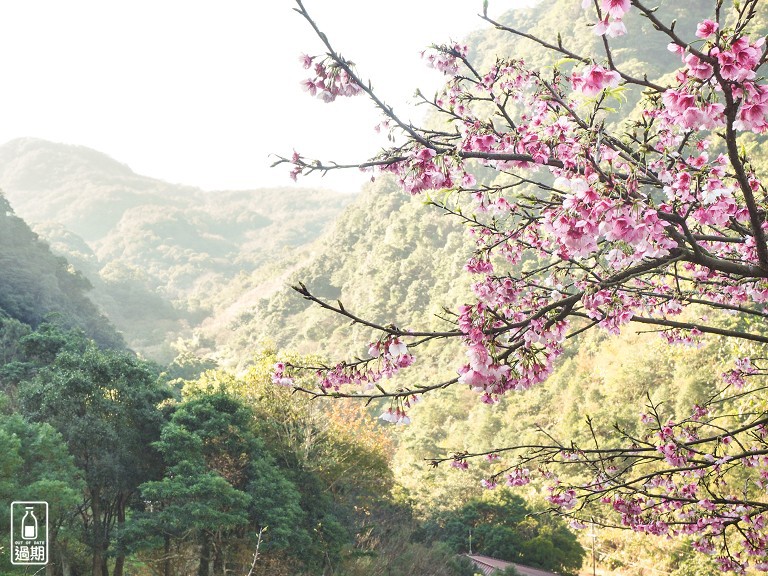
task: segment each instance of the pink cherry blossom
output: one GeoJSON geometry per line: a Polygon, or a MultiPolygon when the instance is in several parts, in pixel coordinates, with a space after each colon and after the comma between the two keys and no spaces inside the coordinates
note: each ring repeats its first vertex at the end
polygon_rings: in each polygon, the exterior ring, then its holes
{"type": "Polygon", "coordinates": [[[607,11],[610,16],[617,19],[621,19],[630,9],[631,5],[630,0],[601,0],[601,6],[603,10],[607,11]]]}
{"type": "Polygon", "coordinates": [[[768,130],[768,86],[764,85],[750,85],[746,85],[745,96],[738,114],[738,118],[734,126],[742,130],[749,130],[758,133],[762,133],[768,130]]]}
{"type": "Polygon", "coordinates": [[[607,15],[604,19],[596,23],[593,28],[593,33],[598,36],[607,35],[610,37],[617,37],[625,35],[627,32],[626,26],[621,19],[617,19],[611,20],[607,15]]]}
{"type": "Polygon", "coordinates": [[[708,19],[701,22],[697,25],[696,36],[700,38],[706,38],[710,36],[716,32],[719,28],[719,24],[711,20],[708,19]]]}
{"type": "Polygon", "coordinates": [[[588,96],[595,96],[606,88],[613,88],[617,86],[620,80],[620,75],[614,71],[606,69],[598,65],[590,65],[579,74],[574,73],[571,78],[571,83],[574,89],[588,96]]]}
{"type": "Polygon", "coordinates": [[[304,69],[308,69],[312,66],[314,59],[314,57],[309,56],[303,53],[300,57],[300,61],[304,69]]]}

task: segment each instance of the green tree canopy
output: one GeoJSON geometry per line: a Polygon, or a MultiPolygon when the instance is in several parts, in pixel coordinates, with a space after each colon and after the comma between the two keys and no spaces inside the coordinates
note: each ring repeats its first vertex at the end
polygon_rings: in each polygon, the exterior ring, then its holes
{"type": "MultiPolygon", "coordinates": [[[[159,459],[150,444],[159,437],[163,416],[156,406],[168,396],[168,391],[157,383],[156,376],[147,364],[128,353],[99,349],[93,341],[83,341],[82,351],[63,348],[50,365],[42,367],[32,379],[19,385],[19,398],[22,412],[34,421],[49,423],[61,434],[78,468],[83,472],[86,488],[83,503],[82,521],[87,543],[93,554],[92,568],[94,576],[106,575],[107,557],[115,527],[124,525],[128,503],[140,484],[158,472],[159,459]]],[[[118,552],[114,574],[118,576],[122,573],[124,556],[118,552]]]]}

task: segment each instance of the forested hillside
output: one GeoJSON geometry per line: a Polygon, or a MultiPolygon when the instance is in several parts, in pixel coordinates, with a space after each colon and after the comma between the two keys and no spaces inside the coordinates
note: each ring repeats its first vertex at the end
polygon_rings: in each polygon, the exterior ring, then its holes
{"type": "MultiPolygon", "coordinates": [[[[219,317],[208,321],[164,373],[130,356],[105,353],[63,323],[5,321],[2,325],[3,363],[0,367],[5,413],[2,432],[30,437],[50,437],[55,449],[44,461],[49,468],[58,457],[56,484],[42,489],[57,507],[81,506],[81,520],[63,515],[55,543],[54,559],[73,573],[132,571],[143,565],[183,570],[202,564],[245,567],[260,545],[260,573],[278,574],[330,565],[344,566],[345,574],[384,574],[396,566],[404,574],[418,574],[426,565],[437,574],[468,574],[468,568],[452,555],[467,548],[462,521],[506,542],[499,555],[541,566],[573,571],[580,563],[582,552],[574,537],[557,521],[526,521],[524,531],[514,527],[532,509],[515,495],[484,502],[475,485],[466,494],[471,501],[452,534],[445,536],[437,523],[453,512],[444,507],[439,518],[422,514],[432,499],[414,507],[415,491],[407,490],[389,467],[395,440],[357,403],[341,406],[324,405],[274,389],[268,375],[276,359],[271,347],[339,353],[354,340],[323,314],[313,314],[286,284],[301,277],[330,297],[351,297],[362,302],[361,310],[390,317],[389,309],[430,326],[440,324],[435,315],[459,301],[468,288],[453,281],[455,269],[442,266],[447,258],[460,269],[462,228],[402,193],[385,177],[368,188],[315,247],[296,252],[301,258],[240,274],[231,287],[218,286],[219,306],[235,320],[227,325],[219,317]],[[215,364],[195,356],[208,353],[214,360],[240,365],[238,372],[210,372],[197,379],[201,371],[215,364]],[[185,443],[196,437],[232,452],[196,452],[185,443]],[[108,386],[119,395],[96,409],[99,386],[108,386]],[[508,525],[494,525],[493,516],[508,506],[516,510],[508,525]],[[277,294],[274,298],[249,299],[266,284],[277,294]],[[106,510],[117,504],[131,520],[123,523],[106,510]],[[163,501],[163,513],[145,509],[142,501],[163,501]],[[249,465],[236,469],[237,451],[248,456],[249,465]],[[119,474],[125,478],[113,484],[103,474],[119,474]],[[223,527],[224,533],[206,529],[212,521],[223,527]],[[135,427],[142,430],[140,439],[126,436],[135,427]],[[117,460],[107,453],[120,444],[117,460]],[[231,505],[243,507],[248,513],[231,512],[231,505]],[[59,416],[75,412],[86,420],[59,416]],[[190,497],[196,502],[194,510],[184,504],[190,497]],[[546,553],[557,545],[563,553],[546,553]],[[99,429],[99,440],[87,440],[99,429]],[[148,460],[138,469],[138,456],[148,460]],[[220,496],[207,495],[215,487],[220,496]]],[[[99,272],[99,260],[85,241],[57,222],[40,225],[82,269],[99,272]]],[[[172,311],[164,297],[140,285],[115,297],[120,307],[133,299],[139,307],[154,301],[172,311]]],[[[41,279],[62,266],[85,288],[88,284],[63,258],[53,256],[36,240],[48,259],[33,274],[41,279]]],[[[16,239],[36,237],[7,207],[16,239]]],[[[9,461],[14,466],[28,466],[26,455],[13,448],[9,461]]],[[[61,297],[54,308],[64,311],[73,304],[61,297]]],[[[8,486],[8,493],[21,490],[18,482],[8,486]]],[[[6,294],[18,294],[16,287],[7,287],[6,294]]],[[[453,351],[444,350],[446,366],[453,351]]]]}
{"type": "Polygon", "coordinates": [[[288,259],[291,250],[313,241],[353,198],[321,190],[298,190],[292,189],[206,192],[191,187],[175,185],[135,174],[130,168],[93,149],[22,138],[0,146],[0,186],[17,213],[39,232],[58,254],[62,255],[94,285],[92,296],[126,338],[130,346],[158,360],[170,360],[176,353],[168,346],[178,338],[191,338],[195,327],[221,304],[222,291],[242,273],[248,274],[259,267],[288,259]]]}
{"type": "Polygon", "coordinates": [[[404,322],[404,328],[439,327],[443,307],[454,308],[466,294],[467,284],[456,280],[468,255],[463,245],[464,230],[458,222],[445,216],[422,201],[403,194],[391,178],[383,177],[374,183],[366,186],[358,199],[339,217],[326,237],[317,243],[314,257],[283,279],[283,288],[269,297],[255,299],[247,292],[232,305],[241,311],[229,324],[212,333],[215,341],[229,346],[226,355],[246,363],[267,336],[278,348],[332,355],[363,352],[357,349],[369,336],[364,328],[348,328],[346,322],[306,302],[289,286],[304,283],[318,295],[329,300],[339,299],[348,304],[353,312],[366,315],[378,322],[404,322]]]}
{"type": "Polygon", "coordinates": [[[119,348],[125,345],[121,337],[88,297],[92,284],[64,258],[53,254],[46,243],[41,240],[13,210],[5,197],[0,192],[0,272],[0,317],[13,319],[35,328],[54,315],[63,326],[80,329],[104,347],[119,348]]]}

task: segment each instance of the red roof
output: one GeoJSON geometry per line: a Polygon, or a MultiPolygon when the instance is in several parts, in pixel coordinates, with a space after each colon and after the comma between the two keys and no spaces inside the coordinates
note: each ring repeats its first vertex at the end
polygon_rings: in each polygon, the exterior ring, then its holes
{"type": "Polygon", "coordinates": [[[519,573],[523,576],[557,576],[555,573],[526,566],[481,555],[470,555],[465,555],[482,571],[485,576],[490,576],[497,571],[502,571],[509,567],[514,566],[519,573]]]}

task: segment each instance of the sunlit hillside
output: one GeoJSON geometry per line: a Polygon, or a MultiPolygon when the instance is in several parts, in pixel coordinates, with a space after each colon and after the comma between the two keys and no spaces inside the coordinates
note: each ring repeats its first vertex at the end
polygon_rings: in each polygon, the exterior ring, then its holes
{"type": "Polygon", "coordinates": [[[259,267],[290,259],[292,250],[314,241],[354,198],[319,189],[278,189],[208,192],[136,174],[127,166],[93,149],[22,138],[0,146],[0,187],[18,215],[28,221],[57,253],[65,257],[93,283],[92,298],[108,315],[133,348],[160,360],[174,356],[168,345],[179,337],[190,338],[196,326],[219,305],[224,291],[240,274],[248,274],[259,267]]]}

